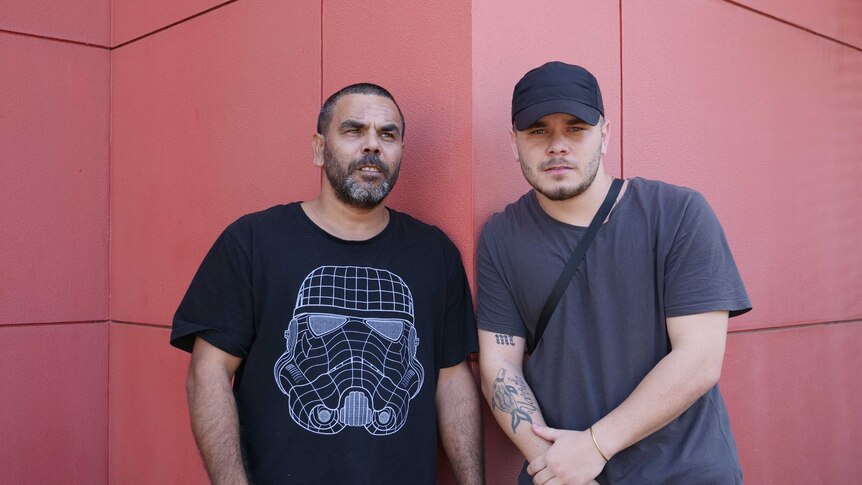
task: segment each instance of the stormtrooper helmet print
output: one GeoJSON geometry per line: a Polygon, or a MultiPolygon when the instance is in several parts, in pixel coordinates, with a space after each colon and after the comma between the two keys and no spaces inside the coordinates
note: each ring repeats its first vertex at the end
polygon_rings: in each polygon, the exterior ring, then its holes
{"type": "Polygon", "coordinates": [[[399,276],[386,270],[364,267],[342,266],[322,266],[309,273],[299,289],[293,316],[285,331],[286,349],[274,365],[274,378],[281,392],[287,395],[290,416],[300,426],[309,431],[320,434],[336,434],[348,427],[363,428],[372,435],[387,435],[397,432],[407,421],[410,400],[416,396],[424,381],[424,369],[416,357],[419,341],[414,323],[413,301],[411,291],[399,276]]]}

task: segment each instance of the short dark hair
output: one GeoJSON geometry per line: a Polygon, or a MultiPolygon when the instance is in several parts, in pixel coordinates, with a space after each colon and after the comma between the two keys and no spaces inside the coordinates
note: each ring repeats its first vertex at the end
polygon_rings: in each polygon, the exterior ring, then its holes
{"type": "Polygon", "coordinates": [[[395,105],[401,118],[402,130],[402,138],[406,125],[403,114],[391,93],[381,86],[371,83],[357,83],[345,87],[334,93],[325,101],[320,110],[317,123],[317,132],[325,137],[333,113],[336,102],[343,96],[351,94],[363,94],[380,96],[391,100],[395,105]]]}

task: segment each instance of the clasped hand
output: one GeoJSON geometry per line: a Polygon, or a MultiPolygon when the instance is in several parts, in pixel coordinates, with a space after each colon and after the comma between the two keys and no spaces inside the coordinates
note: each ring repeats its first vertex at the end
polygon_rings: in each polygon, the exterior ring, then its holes
{"type": "Polygon", "coordinates": [[[527,468],[528,473],[532,476],[535,485],[582,485],[597,484],[594,479],[600,474],[606,462],[596,449],[588,431],[578,431],[562,430],[539,425],[534,423],[531,428],[535,434],[553,444],[546,453],[534,459],[527,468]]]}

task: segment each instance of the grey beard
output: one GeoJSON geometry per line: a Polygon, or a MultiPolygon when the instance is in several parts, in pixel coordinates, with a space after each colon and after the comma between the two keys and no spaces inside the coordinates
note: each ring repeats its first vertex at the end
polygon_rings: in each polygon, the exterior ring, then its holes
{"type": "Polygon", "coordinates": [[[343,171],[338,161],[334,159],[329,151],[325,148],[324,155],[324,162],[325,173],[338,199],[342,202],[355,208],[370,209],[376,207],[386,198],[397,180],[401,165],[397,165],[393,173],[376,155],[368,154],[359,159],[352,161],[343,171]],[[357,180],[351,175],[362,165],[374,165],[380,172],[384,180],[378,184],[368,184],[357,180]]]}
{"type": "Polygon", "coordinates": [[[375,207],[381,203],[390,192],[391,186],[387,179],[377,185],[369,186],[361,183],[352,177],[348,177],[344,181],[340,189],[336,190],[336,196],[343,202],[354,207],[368,209],[375,207]]]}

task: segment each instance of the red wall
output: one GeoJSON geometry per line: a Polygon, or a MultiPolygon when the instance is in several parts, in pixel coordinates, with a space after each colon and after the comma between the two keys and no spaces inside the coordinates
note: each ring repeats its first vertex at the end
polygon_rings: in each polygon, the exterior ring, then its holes
{"type": "MultiPolygon", "coordinates": [[[[112,111],[111,216],[112,220],[110,386],[110,483],[181,484],[207,482],[189,427],[184,384],[188,356],[167,345],[172,315],[199,263],[220,231],[240,215],[290,200],[313,197],[319,184],[319,175],[310,162],[311,131],[320,101],[320,4],[264,0],[234,2],[112,51],[112,111]]],[[[135,37],[161,23],[167,25],[193,12],[177,12],[175,17],[165,16],[172,10],[149,5],[153,25],[120,9],[143,9],[139,2],[115,2],[115,42],[119,31],[135,37]]],[[[175,2],[150,2],[167,6],[175,2]]]]}
{"type": "Polygon", "coordinates": [[[86,42],[107,45],[108,21],[107,1],[40,1],[52,11],[43,16],[34,2],[0,1],[0,370],[0,484],[106,483],[107,458],[108,306],[109,77],[110,51],[86,42]]]}
{"type": "MultiPolygon", "coordinates": [[[[0,0],[0,331],[3,343],[0,406],[0,438],[0,483],[206,483],[189,428],[183,385],[188,356],[167,346],[171,316],[199,262],[220,229],[243,213],[315,195],[320,175],[310,164],[312,128],[321,99],[345,84],[367,80],[385,85],[398,98],[408,122],[404,167],[390,204],[440,226],[458,243],[472,278],[474,243],[486,218],[528,189],[507,145],[511,87],[527,69],[554,58],[589,66],[601,83],[613,136],[606,166],[611,173],[660,179],[697,188],[706,195],[722,220],[756,310],[732,322],[722,383],[748,484],[862,483],[862,383],[856,375],[862,366],[862,190],[862,4],[854,0],[784,0],[611,2],[591,0],[524,2],[513,0],[394,2],[241,0],[149,1],[114,0],[32,1],[0,0]]],[[[521,459],[485,412],[488,483],[511,483],[521,459]]],[[[443,458],[439,483],[453,483],[443,458]]]]}

